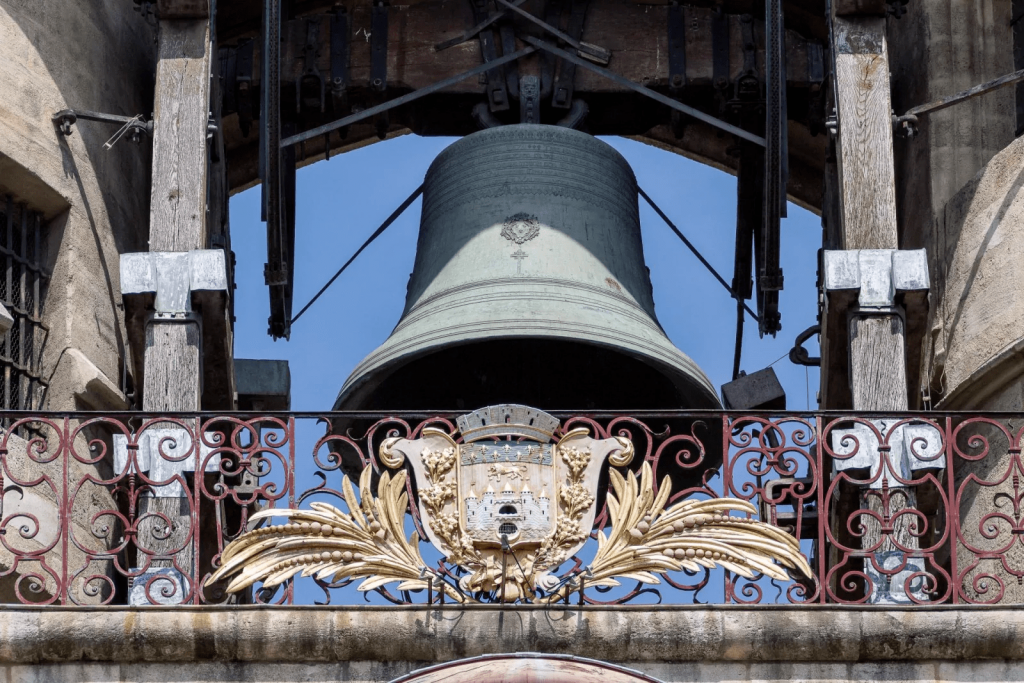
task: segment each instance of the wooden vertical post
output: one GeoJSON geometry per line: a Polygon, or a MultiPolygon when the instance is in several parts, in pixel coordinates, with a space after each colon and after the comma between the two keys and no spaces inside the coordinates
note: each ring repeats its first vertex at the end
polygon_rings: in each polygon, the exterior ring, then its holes
{"type": "MultiPolygon", "coordinates": [[[[839,236],[842,249],[898,249],[890,81],[884,3],[835,0],[831,17],[837,123],[837,150],[839,214],[842,226],[839,236]],[[882,16],[841,12],[877,11],[881,8],[882,16]]],[[[908,410],[906,335],[904,320],[896,312],[870,311],[867,316],[851,310],[849,324],[849,375],[853,410],[899,412],[908,410]]],[[[901,510],[917,505],[913,490],[889,483],[886,502],[878,489],[863,489],[861,507],[889,520],[901,510]]],[[[906,548],[918,548],[917,539],[910,534],[910,515],[895,520],[895,529],[875,552],[894,551],[893,538],[906,548]]],[[[881,525],[864,517],[865,534],[861,542],[865,548],[878,544],[882,536],[881,525]]]]}
{"type": "Polygon", "coordinates": [[[207,160],[207,139],[210,109],[210,80],[211,56],[210,21],[204,20],[162,20],[160,29],[154,114],[153,159],[150,228],[150,251],[187,251],[206,247],[207,160]]]}
{"type": "Polygon", "coordinates": [[[840,178],[840,205],[843,224],[843,249],[898,249],[889,69],[884,17],[856,16],[833,17],[833,50],[835,65],[836,102],[838,125],[838,162],[840,178]]]}
{"type": "MultiPolygon", "coordinates": [[[[154,115],[152,184],[149,245],[151,252],[186,252],[207,247],[207,218],[208,130],[210,118],[210,81],[212,53],[211,24],[206,4],[192,0],[165,0],[160,25],[154,115]]],[[[192,412],[201,409],[201,332],[198,319],[172,320],[153,314],[146,327],[143,410],[157,412],[192,412]]],[[[189,500],[178,497],[146,497],[139,513],[153,515],[139,532],[145,534],[143,545],[157,554],[169,554],[184,546],[172,560],[153,561],[155,567],[177,567],[191,583],[194,575],[193,541],[186,542],[192,526],[189,500]],[[166,539],[154,539],[154,534],[167,519],[171,531],[166,539]]]]}

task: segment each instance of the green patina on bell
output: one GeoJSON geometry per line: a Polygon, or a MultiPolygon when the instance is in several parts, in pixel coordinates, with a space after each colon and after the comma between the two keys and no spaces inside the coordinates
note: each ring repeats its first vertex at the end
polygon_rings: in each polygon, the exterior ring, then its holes
{"type": "Polygon", "coordinates": [[[356,367],[340,392],[335,409],[391,410],[460,409],[500,403],[519,403],[550,409],[587,409],[720,408],[716,392],[700,368],[668,340],[655,315],[651,281],[643,256],[635,175],[624,158],[609,145],[581,132],[561,127],[523,124],[487,129],[459,140],[439,155],[426,174],[420,234],[404,312],[392,335],[356,367]]]}

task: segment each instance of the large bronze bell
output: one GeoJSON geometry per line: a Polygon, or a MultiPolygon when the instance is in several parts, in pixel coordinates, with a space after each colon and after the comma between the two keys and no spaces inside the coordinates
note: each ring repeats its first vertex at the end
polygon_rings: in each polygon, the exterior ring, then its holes
{"type": "Polygon", "coordinates": [[[589,135],[562,127],[523,124],[486,129],[457,141],[440,154],[426,174],[420,234],[404,312],[391,336],[353,370],[335,403],[338,410],[430,410],[469,409],[500,403],[520,403],[549,410],[589,409],[720,408],[720,403],[711,383],[696,364],[669,341],[655,316],[651,281],[643,256],[635,175],[623,157],[610,146],[589,135]]]}

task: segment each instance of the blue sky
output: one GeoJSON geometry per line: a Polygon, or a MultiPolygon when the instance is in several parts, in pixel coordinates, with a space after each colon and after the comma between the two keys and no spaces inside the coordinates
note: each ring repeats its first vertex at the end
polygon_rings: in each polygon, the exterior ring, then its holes
{"type": "MultiPolygon", "coordinates": [[[[387,338],[400,316],[415,253],[420,207],[418,200],[390,229],[368,248],[294,327],[290,341],[273,341],[267,336],[268,296],[263,281],[266,246],[265,229],[259,218],[260,191],[257,187],[231,198],[232,245],[237,257],[235,353],[238,358],[287,359],[291,365],[293,410],[329,410],[337,393],[354,366],[387,338]]],[[[297,185],[295,311],[299,310],[350,255],[419,184],[433,158],[454,139],[407,135],[368,146],[299,170],[297,185]]],[[[651,272],[658,318],[672,341],[701,366],[717,388],[731,379],[735,330],[735,306],[728,294],[643,201],[641,219],[646,260],[651,272]]],[[[733,176],[669,152],[623,138],[606,138],[631,163],[640,184],[725,278],[731,280],[734,245],[736,185],[733,176]]],[[[799,332],[816,323],[815,255],[821,243],[820,218],[792,204],[782,228],[782,260],[786,287],[781,296],[782,330],[776,338],[758,338],[756,324],[749,320],[745,330],[742,368],[749,373],[773,364],[787,393],[789,409],[802,410],[814,406],[819,371],[792,365],[785,356],[799,332]]]]}

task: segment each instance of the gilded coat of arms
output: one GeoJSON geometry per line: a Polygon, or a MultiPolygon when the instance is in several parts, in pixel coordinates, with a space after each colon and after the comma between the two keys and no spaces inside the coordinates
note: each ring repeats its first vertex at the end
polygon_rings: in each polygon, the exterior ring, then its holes
{"type": "Polygon", "coordinates": [[[382,472],[375,497],[370,490],[372,469],[365,469],[359,481],[359,496],[346,476],[342,485],[348,512],[318,501],[308,510],[266,510],[251,517],[254,522],[274,516],[288,517],[288,523],[255,529],[232,542],[223,552],[221,568],[208,580],[209,584],[234,575],[226,590],[237,591],[259,582],[269,588],[300,574],[334,582],[346,578],[363,579],[359,590],[371,590],[396,581],[400,590],[422,590],[431,585],[459,603],[490,598],[502,602],[555,600],[573,588],[571,578],[557,575],[558,569],[585,545],[593,530],[600,473],[608,466],[610,529],[597,531],[597,553],[586,571],[590,587],[615,586],[623,578],[658,584],[658,573],[720,566],[750,579],[759,574],[782,580],[789,579],[786,568],[812,575],[795,538],[774,526],[729,512],[756,513],[750,502],[734,499],[684,500],[666,507],[672,488],[667,476],[655,496],[650,466],[644,462],[638,478],[633,471],[618,472],[633,460],[633,445],[625,438],[593,439],[587,429],[575,429],[557,437],[559,420],[527,406],[505,405],[482,409],[458,418],[459,440],[441,430],[425,428],[420,439],[390,438],[381,445],[380,460],[391,472],[382,472]],[[405,482],[410,471],[417,490],[416,505],[427,541],[464,572],[456,583],[429,570],[419,553],[419,535],[405,536],[405,520],[409,507],[405,482]]]}

